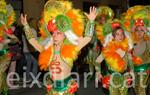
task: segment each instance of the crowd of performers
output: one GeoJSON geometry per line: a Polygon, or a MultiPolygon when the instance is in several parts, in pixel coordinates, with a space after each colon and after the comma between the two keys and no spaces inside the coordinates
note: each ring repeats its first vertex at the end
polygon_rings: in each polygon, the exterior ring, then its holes
{"type": "MultiPolygon", "coordinates": [[[[91,7],[90,6],[89,13],[82,12],[81,10],[73,8],[71,2],[62,0],[48,0],[44,7],[43,13],[41,16],[40,24],[39,28],[41,36],[39,39],[36,39],[28,23],[26,14],[21,14],[21,22],[24,28],[24,31],[29,43],[37,50],[40,52],[39,59],[39,65],[41,70],[49,71],[49,75],[47,78],[47,95],[73,95],[77,91],[78,85],[75,80],[71,77],[71,72],[73,65],[74,61],[78,58],[78,55],[83,48],[88,44],[92,45],[86,50],[87,54],[85,57],[85,60],[89,65],[90,72],[96,71],[96,79],[101,82],[103,87],[108,89],[110,95],[128,95],[128,90],[130,85],[135,82],[134,88],[137,95],[146,95],[146,91],[149,79],[150,69],[150,29],[150,6],[144,6],[140,5],[132,7],[122,14],[121,13],[119,18],[114,18],[114,13],[112,9],[107,6],[91,7]],[[101,68],[102,64],[105,64],[105,68],[101,68]],[[125,86],[124,84],[124,80],[128,80],[125,86]],[[146,85],[146,87],[141,86],[141,84],[146,85]],[[102,44],[99,47],[99,41],[102,44]],[[136,75],[133,78],[132,74],[136,75]],[[128,72],[130,74],[125,74],[128,72]]],[[[15,43],[19,40],[13,35],[13,27],[12,25],[15,21],[15,14],[13,8],[9,5],[6,4],[5,0],[0,0],[0,93],[3,93],[3,95],[7,95],[8,90],[6,80],[6,71],[11,62],[13,58],[13,55],[9,46],[7,45],[10,43],[15,43]]]]}

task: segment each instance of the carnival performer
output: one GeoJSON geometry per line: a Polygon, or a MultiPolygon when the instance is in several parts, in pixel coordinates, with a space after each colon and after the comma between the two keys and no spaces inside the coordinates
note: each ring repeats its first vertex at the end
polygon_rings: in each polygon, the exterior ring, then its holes
{"type": "MultiPolygon", "coordinates": [[[[112,21],[114,17],[114,13],[112,9],[110,7],[106,6],[101,6],[96,10],[98,10],[98,14],[96,20],[96,25],[95,29],[96,31],[96,35],[97,39],[101,42],[101,46],[105,46],[104,45],[104,40],[107,34],[110,34],[108,33],[113,30],[109,30],[113,28],[109,28],[111,27],[111,24],[110,24],[112,21]]],[[[102,67],[101,66],[98,62],[95,62],[95,68],[96,72],[100,71],[99,70],[98,68],[102,67]]],[[[103,74],[105,74],[106,68],[105,63],[103,66],[103,71],[102,69],[103,74]]],[[[97,76],[101,76],[97,73],[96,77],[97,76]]],[[[101,80],[97,80],[97,82],[99,81],[101,80]]],[[[99,49],[101,50],[102,47],[99,49]]]]}
{"type": "Polygon", "coordinates": [[[130,56],[129,50],[132,49],[132,42],[129,36],[122,27],[120,22],[118,21],[120,20],[114,20],[111,24],[110,22],[112,28],[112,32],[108,33],[104,40],[103,48],[102,53],[98,57],[96,61],[96,62],[100,64],[104,59],[105,59],[108,70],[106,72],[108,73],[104,76],[102,76],[101,72],[101,68],[99,67],[96,68],[98,76],[97,77],[97,78],[102,80],[102,84],[104,88],[108,88],[109,90],[109,94],[112,95],[127,95],[128,91],[128,82],[124,84],[124,81],[128,79],[129,77],[129,75],[126,75],[124,74],[128,72],[128,67],[131,71],[133,67],[132,62],[132,60],[130,56]],[[108,39],[109,38],[111,39],[108,39]]]}
{"type": "Polygon", "coordinates": [[[11,25],[14,23],[15,19],[15,14],[13,9],[11,5],[7,5],[5,1],[6,0],[0,0],[0,94],[3,95],[8,95],[7,91],[8,91],[7,83],[6,82],[7,78],[6,80],[6,70],[8,69],[12,56],[10,49],[9,51],[9,47],[8,45],[9,43],[17,41],[17,39],[13,34],[13,30],[12,32],[11,25]]]}
{"type": "Polygon", "coordinates": [[[77,57],[78,52],[88,43],[89,43],[92,37],[94,28],[94,21],[96,17],[96,8],[94,7],[90,7],[90,11],[89,14],[86,14],[89,20],[86,26],[84,37],[82,37],[82,35],[84,28],[83,17],[80,13],[80,10],[73,9],[72,4],[68,1],[58,1],[50,0],[45,4],[43,18],[40,23],[42,24],[40,29],[42,37],[41,40],[45,38],[46,40],[42,41],[42,43],[35,40],[34,36],[33,36],[27,21],[27,15],[23,16],[22,14],[21,17],[21,21],[24,26],[26,36],[30,44],[32,44],[40,53],[39,58],[39,62],[40,68],[45,70],[49,70],[50,76],[49,80],[47,80],[47,86],[46,84],[47,90],[47,95],[74,95],[77,89],[77,84],[71,77],[71,71],[73,64],[73,62],[77,57]]]}
{"type": "Polygon", "coordinates": [[[139,6],[135,6],[128,9],[127,12],[126,18],[130,18],[130,22],[129,23],[131,27],[130,30],[132,34],[132,38],[134,43],[133,52],[132,50],[133,55],[132,55],[134,59],[134,55],[140,57],[142,60],[142,62],[136,64],[135,62],[134,64],[135,80],[135,91],[136,95],[147,95],[146,93],[146,89],[148,85],[148,80],[150,72],[150,40],[149,36],[150,32],[148,26],[149,28],[149,21],[150,19],[148,18],[149,12],[150,11],[146,8],[149,6],[143,6],[137,5],[139,6]],[[132,9],[132,13],[130,13],[131,11],[132,9]]]}
{"type": "MultiPolygon", "coordinates": [[[[107,22],[111,21],[114,15],[114,13],[112,9],[107,6],[100,6],[97,8],[97,12],[98,14],[95,21],[96,25],[95,30],[93,37],[91,41],[87,46],[88,48],[87,47],[88,51],[87,49],[88,52],[86,56],[86,63],[90,64],[89,65],[89,69],[92,76],[93,75],[95,67],[99,66],[99,64],[96,64],[95,61],[99,54],[100,54],[101,50],[100,50],[102,46],[104,38],[103,35],[104,35],[103,32],[103,27],[107,22]]],[[[91,78],[90,76],[89,78],[91,78]]]]}

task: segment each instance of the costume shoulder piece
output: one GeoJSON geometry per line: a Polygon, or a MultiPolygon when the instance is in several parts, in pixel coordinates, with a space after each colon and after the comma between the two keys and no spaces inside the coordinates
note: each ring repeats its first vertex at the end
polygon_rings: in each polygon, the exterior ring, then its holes
{"type": "MultiPolygon", "coordinates": [[[[64,39],[64,44],[61,51],[61,55],[64,61],[71,66],[73,62],[73,61],[76,57],[77,51],[78,51],[76,45],[78,44],[77,41],[78,38],[83,35],[84,29],[84,21],[83,17],[84,17],[80,10],[76,9],[75,10],[72,6],[72,3],[68,1],[60,0],[48,0],[44,7],[44,11],[43,12],[41,22],[40,20],[41,28],[40,26],[41,39],[43,39],[51,37],[51,33],[55,32],[55,30],[59,30],[59,31],[64,33],[66,37],[65,41],[64,39]]],[[[39,63],[41,67],[41,69],[45,69],[46,70],[49,65],[51,61],[51,57],[53,56],[53,51],[51,47],[50,47],[44,51],[40,54],[39,63]],[[44,58],[45,55],[48,55],[49,58],[45,59],[44,58]],[[48,51],[50,52],[47,52],[48,51]]]]}
{"type": "MultiPolygon", "coordinates": [[[[78,48],[74,45],[69,44],[67,45],[62,46],[61,51],[60,53],[62,58],[66,63],[67,64],[71,67],[73,66],[73,62],[77,57],[79,50],[78,52],[78,48]]],[[[53,46],[50,46],[50,47],[41,53],[40,52],[39,59],[39,65],[41,70],[47,70],[47,69],[51,62],[54,54],[54,50],[53,46]]]]}
{"type": "Polygon", "coordinates": [[[128,51],[128,40],[127,37],[124,41],[120,42],[110,41],[107,46],[103,49],[103,54],[108,65],[109,65],[112,70],[119,72],[123,72],[124,71],[126,66],[126,62],[121,57],[117,52],[116,54],[116,50],[120,49],[126,52],[128,51]]]}

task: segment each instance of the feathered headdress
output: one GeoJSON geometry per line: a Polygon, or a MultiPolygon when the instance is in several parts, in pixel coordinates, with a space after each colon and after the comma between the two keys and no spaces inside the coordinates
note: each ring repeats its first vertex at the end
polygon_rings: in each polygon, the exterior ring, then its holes
{"type": "Polygon", "coordinates": [[[101,16],[105,16],[106,20],[109,21],[110,20],[111,21],[112,20],[114,16],[114,12],[113,11],[110,7],[106,6],[100,6],[97,10],[98,14],[97,17],[98,20],[101,16]]]}
{"type": "Polygon", "coordinates": [[[5,1],[6,0],[0,0],[0,37],[3,37],[5,33],[10,33],[11,34],[12,33],[10,29],[11,25],[14,23],[15,19],[15,13],[12,6],[9,4],[8,6],[5,1]]]}
{"type": "Polygon", "coordinates": [[[148,15],[149,13],[145,6],[138,5],[130,8],[129,8],[125,14],[125,16],[124,20],[125,18],[124,22],[125,20],[124,25],[127,30],[127,31],[131,32],[133,30],[132,27],[135,26],[146,26],[147,27],[149,23],[148,19],[148,15]]]}
{"type": "Polygon", "coordinates": [[[135,6],[128,9],[125,16],[124,25],[127,31],[132,32],[133,36],[132,34],[133,38],[134,42],[135,41],[137,40],[135,36],[135,32],[134,34],[133,31],[134,33],[137,26],[142,26],[144,30],[146,33],[145,37],[143,38],[148,39],[149,39],[147,35],[148,33],[148,35],[150,34],[148,28],[149,30],[150,24],[150,20],[149,22],[150,18],[150,7],[148,6],[143,6],[137,5],[139,6],[135,6]]]}
{"type": "Polygon", "coordinates": [[[43,18],[42,17],[40,24],[41,22],[41,26],[40,31],[43,38],[47,37],[45,36],[50,36],[49,32],[54,32],[56,30],[60,30],[58,31],[64,32],[64,33],[69,41],[70,42],[73,44],[77,44],[75,40],[77,40],[79,36],[82,36],[84,29],[83,16],[80,11],[81,10],[73,9],[72,4],[72,3],[68,1],[56,0],[49,0],[45,5],[44,7],[43,18]]]}
{"type": "MultiPolygon", "coordinates": [[[[112,9],[107,6],[101,6],[99,7],[97,13],[98,11],[98,15],[96,19],[97,19],[96,22],[96,33],[99,40],[103,43],[105,36],[105,32],[103,31],[105,31],[104,27],[107,26],[109,27],[110,25],[106,24],[102,25],[100,23],[100,19],[101,17],[105,17],[106,23],[107,23],[111,22],[114,16],[114,13],[112,9]]],[[[107,28],[109,29],[111,28],[107,28]]]]}

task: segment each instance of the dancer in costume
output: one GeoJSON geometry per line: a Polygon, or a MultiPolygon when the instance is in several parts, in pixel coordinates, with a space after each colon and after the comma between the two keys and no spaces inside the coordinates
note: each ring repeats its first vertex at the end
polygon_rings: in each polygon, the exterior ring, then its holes
{"type": "Polygon", "coordinates": [[[96,25],[94,35],[91,42],[90,43],[87,47],[88,47],[88,53],[86,57],[86,60],[89,65],[90,72],[93,74],[94,72],[94,67],[100,66],[98,65],[100,64],[96,64],[95,61],[98,56],[99,55],[101,50],[100,51],[101,47],[101,44],[103,44],[103,27],[107,22],[111,21],[114,15],[114,13],[112,9],[106,6],[100,6],[97,10],[98,15],[97,16],[96,20],[94,21],[96,21],[96,25]]]}
{"type": "Polygon", "coordinates": [[[7,89],[6,76],[6,71],[9,66],[9,64],[11,60],[12,55],[9,49],[9,48],[8,44],[11,43],[11,42],[16,40],[17,42],[17,38],[13,35],[13,30],[12,32],[11,25],[14,23],[15,19],[15,14],[13,9],[11,5],[7,5],[5,1],[6,0],[0,0],[0,94],[3,95],[7,95],[8,87],[7,89]]]}
{"type": "Polygon", "coordinates": [[[125,16],[127,17],[131,17],[130,19],[130,23],[129,23],[131,27],[130,30],[132,32],[132,36],[134,43],[133,52],[132,50],[133,55],[135,55],[141,58],[142,60],[142,64],[141,62],[136,64],[136,63],[134,64],[135,80],[135,91],[136,95],[147,95],[146,93],[146,89],[148,85],[148,81],[150,68],[150,40],[149,35],[150,37],[149,32],[150,32],[148,28],[149,26],[149,21],[150,19],[148,17],[149,13],[148,9],[144,6],[135,6],[133,7],[132,7],[127,10],[127,14],[129,14],[125,16]],[[128,12],[130,11],[132,10],[134,12],[131,14],[128,12]],[[138,7],[142,7],[138,10],[136,8],[138,7]]]}
{"type": "Polygon", "coordinates": [[[47,91],[48,89],[47,95],[72,95],[76,92],[77,88],[77,84],[71,77],[71,71],[73,64],[73,62],[77,57],[78,52],[88,43],[89,43],[93,35],[94,25],[94,21],[96,17],[96,8],[94,7],[90,7],[90,13],[86,14],[89,20],[86,27],[85,32],[85,37],[81,37],[84,29],[83,17],[80,13],[80,10],[73,9],[71,3],[68,1],[58,1],[50,0],[45,4],[43,18],[40,23],[42,24],[40,29],[41,31],[41,36],[42,34],[41,40],[46,39],[41,43],[36,40],[35,39],[31,31],[26,19],[26,14],[25,16],[21,15],[21,21],[24,26],[26,36],[30,44],[31,44],[41,53],[39,56],[39,62],[40,68],[45,70],[49,70],[50,76],[47,81],[47,91]],[[52,38],[50,34],[50,32],[52,34],[52,38]]]}
{"type": "Polygon", "coordinates": [[[98,79],[100,79],[101,77],[102,81],[103,87],[110,89],[109,90],[110,95],[127,95],[128,89],[127,84],[128,86],[128,83],[124,84],[124,80],[126,80],[130,77],[128,75],[126,76],[123,74],[127,73],[129,67],[132,70],[133,67],[129,52],[128,52],[131,48],[132,50],[132,44],[131,40],[129,36],[122,27],[119,21],[115,20],[111,23],[110,23],[112,27],[109,28],[112,28],[112,32],[108,34],[107,35],[104,40],[103,50],[102,51],[101,55],[97,58],[96,62],[99,63],[101,63],[103,60],[104,59],[106,60],[106,64],[108,69],[106,72],[108,73],[104,76],[101,75],[101,68],[99,67],[97,67],[98,79]],[[108,39],[109,38],[111,39],[108,39]]]}
{"type": "MultiPolygon", "coordinates": [[[[98,9],[98,15],[96,19],[96,29],[95,27],[96,31],[96,36],[101,43],[103,47],[104,43],[104,40],[106,35],[109,34],[110,31],[112,31],[110,27],[111,27],[110,24],[114,16],[114,12],[113,11],[110,7],[106,6],[100,6],[98,9]]],[[[99,63],[97,62],[95,62],[95,68],[96,72],[98,72],[100,67],[101,67],[99,63]]],[[[106,69],[104,64],[103,67],[104,65],[104,68],[102,72],[105,73],[106,69]]],[[[103,77],[98,73],[97,73],[97,77],[103,77]]]]}

